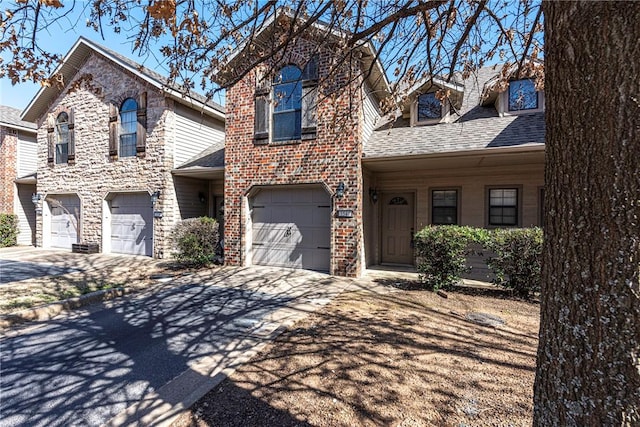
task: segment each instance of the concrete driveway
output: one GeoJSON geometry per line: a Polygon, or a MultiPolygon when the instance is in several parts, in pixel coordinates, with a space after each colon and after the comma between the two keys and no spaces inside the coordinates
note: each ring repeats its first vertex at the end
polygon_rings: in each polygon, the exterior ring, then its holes
{"type": "Polygon", "coordinates": [[[15,282],[24,282],[45,277],[52,277],[77,272],[104,274],[106,269],[111,270],[138,268],[149,269],[163,261],[145,257],[120,255],[116,254],[79,254],[73,253],[69,250],[59,249],[48,249],[29,247],[19,247],[0,248],[0,285],[15,282]]]}
{"type": "Polygon", "coordinates": [[[45,323],[8,333],[0,341],[2,371],[0,387],[2,393],[0,426],[83,426],[143,424],[167,425],[180,410],[188,407],[238,365],[250,357],[287,325],[316,310],[355,282],[309,271],[256,267],[246,268],[221,268],[204,275],[181,276],[153,290],[78,310],[71,315],[53,319],[45,323]]]}

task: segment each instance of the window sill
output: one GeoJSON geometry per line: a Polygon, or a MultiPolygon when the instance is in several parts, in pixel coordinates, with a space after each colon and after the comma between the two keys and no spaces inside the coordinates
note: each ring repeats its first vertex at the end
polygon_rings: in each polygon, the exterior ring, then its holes
{"type": "Polygon", "coordinates": [[[267,145],[273,146],[292,145],[298,145],[302,143],[302,139],[296,139],[294,140],[286,140],[272,141],[267,145]]]}
{"type": "Polygon", "coordinates": [[[539,108],[535,108],[537,109],[519,110],[508,110],[503,112],[502,115],[504,117],[514,116],[525,115],[530,115],[538,113],[543,113],[545,109],[539,108]]]}
{"type": "Polygon", "coordinates": [[[254,146],[278,146],[295,145],[299,145],[304,142],[311,141],[318,139],[315,135],[311,137],[307,137],[303,136],[301,139],[289,140],[270,141],[267,139],[253,139],[254,146]]]}

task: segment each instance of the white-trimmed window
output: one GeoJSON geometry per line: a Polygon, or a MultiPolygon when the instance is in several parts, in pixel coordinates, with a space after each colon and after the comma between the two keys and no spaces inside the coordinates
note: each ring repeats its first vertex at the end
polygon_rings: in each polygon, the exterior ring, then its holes
{"type": "Polygon", "coordinates": [[[275,78],[273,85],[273,123],[272,127],[273,131],[273,141],[294,140],[301,139],[301,120],[302,86],[301,79],[302,73],[300,69],[293,65],[289,65],[282,68],[275,78]]]}
{"type": "Polygon", "coordinates": [[[54,164],[75,164],[75,141],[74,108],[66,108],[56,115],[50,114],[47,119],[47,162],[49,166],[54,166],[54,164]]]}
{"type": "Polygon", "coordinates": [[[529,79],[522,79],[520,80],[516,80],[509,82],[508,97],[508,111],[517,111],[538,110],[540,101],[533,80],[529,79]]]}
{"type": "Polygon", "coordinates": [[[436,92],[428,92],[416,96],[411,106],[411,126],[421,125],[437,124],[447,120],[449,103],[446,99],[442,101],[436,96],[436,92]]]}
{"type": "Polygon", "coordinates": [[[534,80],[529,79],[510,80],[507,90],[501,93],[496,103],[496,108],[500,115],[517,115],[544,112],[545,106],[544,91],[536,89],[534,80]]]}
{"type": "Polygon", "coordinates": [[[69,145],[69,116],[65,111],[58,114],[56,121],[56,133],[55,156],[55,163],[57,164],[68,163],[69,145]]]}
{"type": "Polygon", "coordinates": [[[492,188],[488,190],[488,204],[489,208],[488,215],[488,224],[491,226],[519,226],[519,188],[492,188]]]}
{"type": "Polygon", "coordinates": [[[254,139],[256,144],[267,144],[271,141],[276,142],[297,141],[315,138],[317,125],[316,114],[318,75],[317,59],[314,55],[302,69],[295,65],[289,64],[281,68],[275,76],[270,87],[257,88],[255,95],[254,139]]]}
{"type": "Polygon", "coordinates": [[[130,97],[125,98],[119,105],[112,102],[109,106],[109,154],[112,158],[121,157],[145,156],[146,148],[147,118],[147,92],[142,92],[136,98],[130,97]]]}
{"type": "Polygon", "coordinates": [[[459,204],[459,191],[456,189],[440,189],[431,191],[431,223],[434,225],[457,225],[459,221],[459,212],[458,208],[459,204]]]}
{"type": "Polygon", "coordinates": [[[137,117],[138,103],[132,98],[127,98],[122,104],[120,108],[120,116],[119,149],[118,153],[120,157],[128,157],[136,155],[137,127],[137,117]]]}

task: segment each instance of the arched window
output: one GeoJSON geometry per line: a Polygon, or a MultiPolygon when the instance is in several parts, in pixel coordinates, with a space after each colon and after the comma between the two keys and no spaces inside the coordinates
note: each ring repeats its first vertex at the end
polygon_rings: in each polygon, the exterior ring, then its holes
{"type": "Polygon", "coordinates": [[[56,164],[68,163],[69,149],[69,115],[65,112],[61,112],[56,119],[56,134],[55,157],[56,164]]]}
{"type": "Polygon", "coordinates": [[[273,87],[274,93],[273,124],[273,140],[276,141],[301,139],[301,115],[302,83],[301,79],[302,73],[298,67],[291,65],[284,66],[275,78],[273,87]]]}
{"type": "Polygon", "coordinates": [[[120,138],[119,151],[118,153],[120,157],[135,156],[136,154],[136,145],[137,117],[138,103],[132,98],[127,98],[122,104],[120,108],[120,138]]]}

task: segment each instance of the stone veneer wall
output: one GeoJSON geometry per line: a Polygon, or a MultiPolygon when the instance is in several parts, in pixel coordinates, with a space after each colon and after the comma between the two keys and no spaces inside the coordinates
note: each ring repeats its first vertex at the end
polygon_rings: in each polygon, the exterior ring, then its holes
{"type": "MultiPolygon", "coordinates": [[[[318,56],[318,66],[320,82],[318,90],[319,103],[317,112],[318,124],[316,139],[285,143],[279,142],[263,145],[254,145],[254,97],[257,74],[266,72],[265,68],[253,71],[226,92],[227,112],[225,150],[225,263],[235,265],[246,263],[246,233],[250,232],[247,208],[243,208],[247,195],[254,186],[269,185],[322,183],[334,193],[339,182],[344,182],[346,189],[344,197],[338,199],[332,196],[333,204],[331,234],[331,275],[359,276],[362,268],[362,181],[360,160],[362,152],[360,121],[361,99],[359,95],[359,80],[354,81],[348,89],[342,88],[349,79],[349,70],[346,66],[342,75],[326,79],[333,54],[329,45],[318,56]],[[335,212],[339,209],[351,209],[354,213],[354,218],[335,218],[335,212]]],[[[317,47],[312,42],[299,38],[279,64],[271,64],[273,70],[287,64],[296,64],[301,68],[317,47]]]]}
{"type": "Polygon", "coordinates": [[[14,209],[14,180],[17,176],[17,151],[18,137],[16,131],[2,126],[0,129],[0,213],[13,213],[14,209]]]}
{"type": "MultiPolygon", "coordinates": [[[[47,164],[47,132],[46,115],[38,122],[38,176],[37,191],[45,195],[76,193],[81,200],[81,241],[102,243],[102,213],[103,201],[109,193],[133,191],[153,192],[160,189],[162,195],[156,209],[163,211],[163,219],[154,219],[154,257],[168,252],[169,248],[166,239],[179,214],[176,207],[171,175],[173,146],[172,142],[173,102],[166,100],[160,91],[94,52],[85,62],[48,110],[55,118],[60,111],[74,107],[75,121],[75,164],[47,164]],[[146,151],[143,157],[130,157],[111,159],[109,155],[109,101],[119,106],[123,100],[147,91],[147,124],[146,151]]],[[[42,216],[37,217],[37,245],[42,246],[42,216]]]]}

